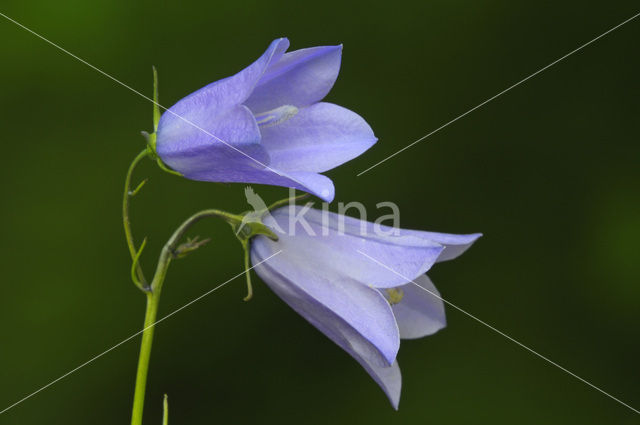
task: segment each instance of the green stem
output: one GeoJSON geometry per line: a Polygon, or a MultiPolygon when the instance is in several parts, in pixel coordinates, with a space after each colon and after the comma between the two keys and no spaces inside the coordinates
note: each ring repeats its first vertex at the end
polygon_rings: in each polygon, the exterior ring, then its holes
{"type": "Polygon", "coordinates": [[[178,255],[179,243],[191,226],[201,220],[208,217],[217,217],[231,223],[239,224],[242,220],[241,216],[236,215],[213,209],[209,209],[197,213],[189,218],[178,227],[162,249],[153,280],[147,293],[147,302],[141,346],[140,350],[134,395],[131,425],[142,425],[142,420],[147,379],[157,313],[161,292],[171,260],[178,255]]]}
{"type": "MultiPolygon", "coordinates": [[[[129,215],[129,201],[133,193],[131,190],[131,180],[133,171],[141,160],[148,156],[149,152],[146,148],[136,156],[130,165],[126,175],[123,198],[123,205],[122,210],[124,231],[127,243],[132,260],[135,260],[138,252],[133,239],[129,215]]],[[[138,262],[135,267],[135,272],[138,278],[138,281],[143,285],[140,289],[145,290],[148,285],[142,270],[138,262]]]]}
{"type": "Polygon", "coordinates": [[[134,425],[141,425],[143,412],[147,378],[154,331],[154,324],[156,320],[157,312],[159,301],[159,297],[151,293],[147,293],[147,302],[144,325],[144,329],[139,357],[137,373],[131,424],[134,425]]]}
{"type": "Polygon", "coordinates": [[[242,300],[248,301],[252,298],[253,294],[251,279],[250,251],[249,245],[248,241],[242,241],[242,245],[244,253],[244,264],[245,272],[247,287],[247,296],[242,300]]]}
{"type": "Polygon", "coordinates": [[[168,405],[168,398],[167,394],[164,395],[163,404],[163,425],[168,425],[169,408],[168,405]]]}

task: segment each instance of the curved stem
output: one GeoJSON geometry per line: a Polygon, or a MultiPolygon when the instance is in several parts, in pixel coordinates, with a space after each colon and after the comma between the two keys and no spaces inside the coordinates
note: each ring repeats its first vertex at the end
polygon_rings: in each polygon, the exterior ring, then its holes
{"type": "Polygon", "coordinates": [[[213,209],[198,212],[189,218],[177,228],[162,249],[154,276],[148,291],[143,333],[137,371],[131,425],[142,425],[142,420],[147,378],[155,325],[161,292],[168,269],[172,259],[180,256],[180,248],[179,243],[191,226],[201,220],[208,217],[216,217],[221,218],[230,223],[239,224],[242,220],[241,216],[236,215],[213,209]]]}
{"type": "Polygon", "coordinates": [[[248,301],[252,299],[253,293],[251,278],[250,252],[248,241],[243,241],[242,245],[244,253],[244,262],[245,272],[247,287],[247,294],[243,300],[248,301]]]}
{"type": "MultiPolygon", "coordinates": [[[[140,161],[144,158],[148,156],[148,149],[145,149],[136,156],[130,165],[126,176],[123,199],[123,209],[122,213],[123,217],[123,224],[127,243],[132,260],[135,261],[138,253],[133,238],[129,216],[129,201],[133,194],[131,190],[131,180],[133,171],[140,161]]],[[[144,276],[142,269],[138,263],[135,267],[135,272],[139,281],[143,286],[139,288],[145,291],[148,286],[147,282],[144,276]]],[[[140,185],[136,191],[139,189],[140,185]]]]}
{"type": "MultiPolygon", "coordinates": [[[[310,197],[311,195],[307,193],[303,193],[303,194],[293,197],[291,197],[277,201],[273,203],[267,207],[267,211],[272,211],[275,209],[285,205],[295,204],[295,202],[310,197]]],[[[295,189],[292,189],[294,192],[295,194],[295,189]]]]}

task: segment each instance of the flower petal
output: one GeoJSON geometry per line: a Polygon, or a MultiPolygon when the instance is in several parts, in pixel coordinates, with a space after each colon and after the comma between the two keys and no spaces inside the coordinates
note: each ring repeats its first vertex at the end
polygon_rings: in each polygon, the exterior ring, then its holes
{"type": "Polygon", "coordinates": [[[342,46],[324,46],[302,49],[284,54],[278,61],[272,61],[245,104],[255,113],[267,111],[283,105],[306,106],[319,101],[327,95],[337,78],[340,69],[342,46]]]}
{"type": "Polygon", "coordinates": [[[375,144],[377,139],[369,125],[357,114],[347,109],[334,104],[321,102],[299,110],[296,115],[280,124],[262,129],[262,143],[269,153],[274,167],[280,170],[322,172],[336,167],[358,156],[375,144]]]}
{"type": "MultiPolygon", "coordinates": [[[[449,234],[397,228],[361,220],[353,217],[343,216],[332,213],[328,213],[332,215],[326,224],[333,229],[340,230],[344,233],[355,235],[360,235],[364,234],[369,238],[374,238],[382,242],[387,241],[391,243],[399,238],[403,238],[407,241],[414,239],[436,243],[445,247],[436,262],[451,260],[459,256],[467,250],[476,240],[482,236],[482,233],[464,234],[449,234]]],[[[313,221],[321,225],[321,214],[310,212],[306,219],[313,221]]]]}
{"type": "Polygon", "coordinates": [[[466,234],[462,235],[430,232],[412,231],[420,234],[421,237],[437,242],[445,247],[437,262],[445,261],[453,259],[459,256],[467,250],[476,240],[482,236],[482,233],[466,234]]]}
{"type": "Polygon", "coordinates": [[[288,238],[284,237],[275,242],[263,236],[253,238],[251,246],[252,263],[256,264],[272,255],[269,260],[258,265],[255,269],[258,274],[272,290],[297,312],[327,336],[356,358],[363,358],[369,363],[381,367],[393,364],[399,348],[399,332],[390,305],[378,291],[360,284],[346,277],[336,279],[319,272],[315,266],[312,258],[300,258],[287,242],[288,238]],[[277,251],[282,251],[277,255],[273,256],[277,251]]]}
{"type": "Polygon", "coordinates": [[[288,172],[285,174],[293,180],[293,184],[287,185],[290,187],[298,188],[314,195],[322,199],[327,202],[332,202],[335,195],[335,188],[331,179],[323,175],[311,172],[288,172]]]}
{"type": "Polygon", "coordinates": [[[402,339],[413,339],[422,337],[433,334],[446,326],[446,321],[444,304],[438,291],[426,274],[415,279],[411,282],[396,289],[401,290],[403,294],[402,299],[391,306],[400,330],[400,335],[402,339]]]}
{"type": "Polygon", "coordinates": [[[289,43],[287,39],[283,38],[273,41],[263,55],[252,64],[233,76],[212,83],[183,98],[163,114],[160,119],[157,134],[157,152],[164,161],[166,153],[184,150],[191,150],[206,146],[216,137],[230,144],[242,143],[242,141],[225,140],[225,134],[220,127],[225,125],[218,122],[227,119],[227,114],[243,102],[248,97],[271,62],[278,61],[288,47],[289,43]]]}
{"type": "Polygon", "coordinates": [[[385,367],[378,366],[367,361],[366,359],[358,357],[352,354],[352,355],[370,375],[386,394],[394,409],[398,410],[400,398],[402,381],[400,369],[397,361],[392,364],[391,366],[385,367]]]}
{"type": "MultiPolygon", "coordinates": [[[[276,266],[272,267],[272,262],[277,256],[255,267],[256,272],[277,295],[299,314],[354,358],[367,372],[383,390],[396,410],[398,407],[401,389],[401,376],[398,364],[395,360],[389,366],[387,357],[382,353],[378,347],[361,334],[347,321],[312,296],[303,288],[275,271],[276,266]]],[[[256,264],[264,259],[257,249],[252,246],[252,263],[256,264]]],[[[254,240],[254,244],[263,237],[259,237],[254,240]]]]}
{"type": "MultiPolygon", "coordinates": [[[[333,182],[327,177],[320,174],[304,172],[284,173],[269,166],[260,169],[258,164],[237,154],[237,158],[230,158],[228,167],[220,168],[213,168],[189,174],[187,177],[194,180],[220,182],[236,182],[262,184],[295,188],[312,194],[328,202],[333,200],[335,192],[333,182]]],[[[260,159],[259,152],[250,152],[253,158],[260,159]]],[[[269,163],[266,157],[263,163],[269,163]]]]}
{"type": "Polygon", "coordinates": [[[260,144],[260,132],[251,112],[244,105],[238,105],[226,111],[219,119],[208,122],[208,134],[201,130],[185,122],[178,123],[163,133],[163,143],[157,144],[157,151],[164,162],[187,177],[196,180],[227,181],[223,179],[230,174],[241,174],[245,172],[263,168],[269,161],[269,157],[266,151],[260,144]],[[209,178],[198,178],[206,174],[209,178]],[[217,135],[216,139],[210,135],[217,135]]]}
{"type": "Polygon", "coordinates": [[[372,233],[340,232],[340,222],[344,216],[300,206],[287,206],[274,211],[271,218],[265,216],[264,223],[268,226],[272,226],[293,255],[297,256],[298,261],[313,264],[314,269],[323,271],[323,275],[338,279],[348,277],[368,287],[389,288],[400,286],[424,273],[433,265],[443,249],[441,245],[431,241],[411,236],[391,236],[379,237],[372,233]]]}

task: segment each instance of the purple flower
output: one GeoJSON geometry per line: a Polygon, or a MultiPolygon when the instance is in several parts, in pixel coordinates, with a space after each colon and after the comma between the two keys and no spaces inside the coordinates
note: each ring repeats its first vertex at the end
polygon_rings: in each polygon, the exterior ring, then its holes
{"type": "Polygon", "coordinates": [[[330,179],[320,174],[360,155],[374,144],[377,140],[368,124],[357,114],[340,106],[319,101],[329,93],[339,73],[342,46],[321,46],[284,53],[290,44],[286,37],[274,41],[257,61],[235,75],[210,84],[182,99],[161,116],[157,130],[156,147],[157,153],[164,162],[188,178],[195,180],[223,182],[241,182],[293,187],[309,192],[330,202],[334,196],[334,186],[330,179]]]}
{"type": "Polygon", "coordinates": [[[425,273],[434,263],[452,259],[461,255],[481,234],[457,235],[400,229],[396,229],[327,212],[301,207],[290,206],[278,209],[263,219],[264,224],[273,229],[279,239],[274,241],[265,236],[256,236],[251,243],[251,260],[258,274],[270,288],[292,308],[357,360],[386,393],[394,408],[398,407],[401,385],[401,375],[396,359],[401,339],[413,339],[433,334],[446,325],[443,301],[436,296],[438,292],[425,273]]]}

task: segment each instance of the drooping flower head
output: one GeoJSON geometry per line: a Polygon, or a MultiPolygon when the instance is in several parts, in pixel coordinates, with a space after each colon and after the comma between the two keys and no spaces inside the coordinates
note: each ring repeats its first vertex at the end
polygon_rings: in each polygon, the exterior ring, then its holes
{"type": "Polygon", "coordinates": [[[320,102],[330,91],[339,73],[342,46],[324,46],[303,49],[285,53],[290,43],[285,37],[274,41],[259,59],[237,74],[210,84],[182,99],[163,114],[160,119],[156,135],[156,151],[161,160],[186,177],[195,180],[222,182],[246,182],[298,188],[328,201],[334,198],[334,186],[330,179],[320,174],[360,155],[374,144],[377,140],[368,124],[357,114],[335,104],[320,102]]]}
{"type": "Polygon", "coordinates": [[[264,224],[273,230],[279,239],[256,235],[251,244],[251,259],[257,273],[268,286],[293,309],[358,361],[385,392],[396,410],[400,399],[401,377],[396,357],[401,339],[413,339],[433,334],[446,325],[444,306],[438,292],[425,273],[437,262],[452,259],[462,254],[481,234],[457,235],[392,228],[306,207],[289,206],[277,209],[263,219],[264,224]]]}

